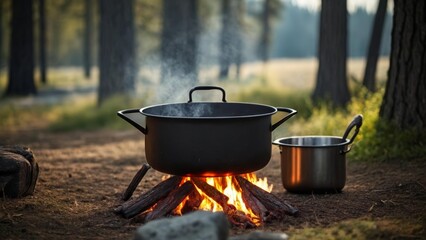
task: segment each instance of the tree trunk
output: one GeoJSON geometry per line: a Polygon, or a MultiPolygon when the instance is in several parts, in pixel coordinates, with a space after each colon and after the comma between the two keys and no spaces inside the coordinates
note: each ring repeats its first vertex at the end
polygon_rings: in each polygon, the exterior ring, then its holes
{"type": "Polygon", "coordinates": [[[350,99],[350,95],[347,83],[346,72],[347,44],[347,17],[346,0],[322,0],[322,6],[320,18],[320,23],[319,50],[318,55],[319,67],[317,75],[317,80],[315,89],[312,96],[314,101],[321,100],[329,101],[334,106],[343,106],[347,104],[350,99]]]}
{"type": "Polygon", "coordinates": [[[270,16],[271,18],[270,10],[271,0],[264,0],[264,3],[262,17],[262,30],[260,38],[259,51],[259,55],[262,61],[266,63],[269,59],[269,51],[271,39],[271,31],[270,16]]]}
{"type": "Polygon", "coordinates": [[[135,61],[135,49],[133,7],[133,0],[123,0],[119,1],[113,0],[100,0],[100,40],[99,59],[100,81],[98,93],[98,104],[102,104],[107,98],[117,94],[126,94],[131,92],[135,86],[135,74],[136,70],[135,61]]]}
{"type": "Polygon", "coordinates": [[[171,0],[163,0],[163,24],[161,50],[161,82],[173,86],[172,89],[176,90],[177,87],[187,87],[195,84],[198,80],[197,56],[198,40],[198,21],[197,0],[183,0],[179,1],[171,0]]]}
{"type": "Polygon", "coordinates": [[[199,20],[198,19],[198,4],[197,0],[188,0],[187,5],[187,13],[185,14],[187,18],[185,26],[185,30],[187,34],[187,42],[184,54],[184,73],[188,76],[188,80],[192,84],[196,84],[198,75],[197,60],[198,38],[199,29],[198,24],[199,20]]]}
{"type": "Polygon", "coordinates": [[[236,12],[237,10],[236,24],[237,24],[235,36],[235,44],[236,46],[235,53],[236,77],[238,80],[240,77],[241,69],[241,65],[243,61],[243,30],[244,22],[245,4],[243,0],[238,0],[237,3],[237,7],[236,12]]]}
{"type": "Polygon", "coordinates": [[[5,63],[4,57],[5,59],[5,57],[3,45],[4,24],[4,0],[0,0],[0,70],[2,69],[5,63]]]}
{"type": "Polygon", "coordinates": [[[92,43],[93,21],[93,1],[95,0],[85,0],[85,11],[84,18],[85,24],[84,37],[83,46],[84,50],[83,54],[84,74],[86,78],[90,78],[90,75],[92,63],[92,43]]]}
{"type": "Polygon", "coordinates": [[[373,92],[376,90],[376,81],[375,77],[377,64],[378,59],[380,50],[380,46],[383,30],[387,7],[387,0],[379,0],[379,5],[378,3],[377,11],[375,16],[373,28],[371,34],[371,38],[368,53],[365,72],[364,75],[363,85],[369,90],[373,92]]]}
{"type": "Polygon", "coordinates": [[[42,83],[45,84],[47,83],[47,73],[46,75],[47,70],[46,57],[46,18],[45,20],[46,15],[46,11],[45,0],[39,0],[39,4],[38,8],[39,12],[39,56],[40,78],[42,83]]]}
{"type": "MultiPolygon", "coordinates": [[[[50,48],[48,52],[49,54],[49,62],[51,66],[57,66],[61,64],[60,56],[62,40],[64,36],[62,27],[64,23],[62,15],[58,14],[54,17],[52,13],[51,20],[49,23],[51,25],[50,29],[51,33],[49,36],[49,46],[50,48]]],[[[56,9],[52,10],[56,12],[63,13],[69,11],[70,7],[74,1],[72,0],[62,0],[56,9]]]]}
{"type": "Polygon", "coordinates": [[[393,122],[402,129],[408,129],[414,127],[421,129],[426,128],[426,110],[425,106],[426,100],[426,49],[425,45],[426,39],[426,1],[408,0],[394,0],[394,11],[390,65],[387,84],[383,100],[380,111],[380,118],[393,122]]]}
{"type": "Polygon", "coordinates": [[[241,0],[234,1],[226,0],[222,0],[222,9],[221,13],[222,17],[222,27],[220,35],[219,48],[220,48],[219,63],[220,67],[219,78],[222,79],[227,78],[229,74],[229,69],[231,65],[235,63],[237,72],[237,79],[239,76],[240,67],[242,59],[242,41],[241,36],[242,14],[243,9],[241,0]]]}
{"type": "Polygon", "coordinates": [[[219,78],[223,79],[228,77],[229,69],[231,62],[230,56],[233,49],[231,45],[231,38],[233,33],[231,27],[231,5],[230,0],[221,0],[221,16],[222,28],[220,34],[219,49],[220,47],[219,63],[220,67],[219,78]]]}
{"type": "Polygon", "coordinates": [[[24,95],[35,94],[36,90],[33,73],[34,69],[34,60],[33,13],[33,0],[14,0],[12,3],[12,23],[10,47],[9,72],[8,87],[7,85],[6,95],[24,95]]]}

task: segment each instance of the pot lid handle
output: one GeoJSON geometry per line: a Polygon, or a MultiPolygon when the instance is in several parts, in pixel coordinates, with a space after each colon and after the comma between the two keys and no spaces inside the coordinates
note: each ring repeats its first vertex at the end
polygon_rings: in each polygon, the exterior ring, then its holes
{"type": "Polygon", "coordinates": [[[356,127],[355,130],[355,131],[348,144],[351,144],[354,140],[358,133],[360,128],[362,125],[363,119],[363,115],[359,114],[357,115],[356,115],[352,121],[348,126],[342,138],[344,140],[346,140],[349,134],[354,127],[356,127]]]}
{"type": "Polygon", "coordinates": [[[189,99],[188,103],[191,103],[192,101],[192,94],[194,91],[203,90],[220,90],[222,93],[222,102],[228,102],[226,101],[226,97],[225,90],[223,88],[216,86],[197,86],[193,88],[189,91],[189,99]]]}

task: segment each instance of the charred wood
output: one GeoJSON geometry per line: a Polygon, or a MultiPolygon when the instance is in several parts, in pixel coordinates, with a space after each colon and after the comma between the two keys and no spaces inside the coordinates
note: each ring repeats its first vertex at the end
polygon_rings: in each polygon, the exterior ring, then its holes
{"type": "Polygon", "coordinates": [[[249,181],[242,177],[238,176],[236,176],[238,182],[241,187],[250,191],[251,194],[256,198],[264,205],[266,209],[272,213],[284,213],[288,215],[292,215],[293,216],[298,214],[299,210],[296,208],[292,206],[287,202],[280,199],[274,195],[249,182],[249,181]]]}
{"type": "Polygon", "coordinates": [[[196,191],[195,187],[191,182],[187,181],[183,185],[176,189],[171,192],[170,193],[167,197],[158,202],[158,204],[146,215],[145,220],[145,221],[149,221],[164,217],[170,214],[191,192],[196,191]]]}
{"type": "Polygon", "coordinates": [[[225,212],[227,216],[230,223],[234,226],[245,229],[251,228],[255,228],[257,226],[256,225],[244,212],[237,210],[227,210],[229,211],[225,212]]]}
{"type": "Polygon", "coordinates": [[[250,191],[247,187],[247,185],[240,185],[240,186],[242,190],[242,198],[246,206],[247,207],[251,209],[253,213],[257,216],[259,216],[261,222],[268,222],[271,218],[271,214],[266,208],[257,198],[252,195],[250,191]]]}
{"type": "Polygon", "coordinates": [[[145,193],[141,194],[139,197],[124,203],[114,211],[126,218],[131,218],[148,209],[160,200],[164,198],[173,190],[178,187],[182,180],[182,177],[174,176],[160,183],[145,193]]]}
{"type": "Polygon", "coordinates": [[[127,188],[123,193],[121,199],[125,201],[127,201],[133,194],[138,185],[141,181],[147,172],[151,167],[147,164],[143,164],[142,166],[135,175],[127,188]]]}
{"type": "Polygon", "coordinates": [[[185,214],[194,211],[198,210],[199,207],[203,200],[203,199],[200,193],[195,189],[195,190],[191,192],[188,196],[188,198],[183,207],[181,211],[182,214],[185,214]]]}

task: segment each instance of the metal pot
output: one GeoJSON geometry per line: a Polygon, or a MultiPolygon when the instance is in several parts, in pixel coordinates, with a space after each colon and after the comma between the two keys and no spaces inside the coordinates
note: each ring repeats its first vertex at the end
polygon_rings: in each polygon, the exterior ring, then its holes
{"type": "Polygon", "coordinates": [[[283,185],[286,190],[290,192],[304,193],[319,192],[339,192],[344,188],[346,180],[346,155],[350,150],[353,142],[362,124],[363,115],[357,115],[348,126],[343,137],[331,136],[304,136],[281,138],[274,141],[273,144],[279,145],[281,156],[281,176],[283,185]],[[348,135],[355,126],[355,130],[353,135],[350,139],[346,139],[348,135]]]}
{"type": "Polygon", "coordinates": [[[146,107],[141,109],[131,109],[118,111],[118,115],[145,134],[145,151],[147,162],[156,170],[173,175],[188,176],[221,176],[239,174],[251,172],[261,169],[269,162],[271,155],[271,132],[284,122],[297,113],[294,109],[281,107],[277,108],[265,105],[249,103],[230,103],[226,102],[225,92],[222,88],[214,86],[199,86],[190,90],[188,103],[166,104],[146,107]],[[223,96],[221,102],[192,102],[192,93],[199,90],[220,90],[223,96]],[[276,123],[271,124],[271,118],[277,111],[289,113],[276,123]],[[136,119],[132,114],[145,116],[146,125],[142,126],[143,119],[136,119]]]}

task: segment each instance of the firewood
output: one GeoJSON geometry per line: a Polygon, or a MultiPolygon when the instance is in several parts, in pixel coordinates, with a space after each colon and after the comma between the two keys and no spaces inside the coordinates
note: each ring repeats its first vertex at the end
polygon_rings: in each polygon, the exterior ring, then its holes
{"type": "Polygon", "coordinates": [[[188,198],[183,207],[181,211],[181,214],[185,214],[190,212],[198,210],[199,207],[203,200],[203,199],[200,193],[195,188],[195,191],[192,191],[188,196],[188,198]]]}
{"type": "Polygon", "coordinates": [[[227,203],[229,199],[228,197],[206,182],[200,179],[195,178],[191,178],[195,185],[208,196],[216,202],[222,207],[224,212],[227,216],[229,221],[235,226],[242,228],[252,228],[256,226],[253,222],[244,212],[238,211],[234,205],[227,203]]]}
{"type": "Polygon", "coordinates": [[[142,166],[135,175],[125,191],[123,193],[121,199],[125,201],[127,201],[133,194],[138,185],[141,181],[147,172],[151,167],[147,164],[143,164],[142,166]]]}
{"type": "Polygon", "coordinates": [[[268,222],[270,219],[271,214],[270,213],[265,207],[257,198],[253,196],[245,184],[241,185],[240,186],[242,190],[242,198],[247,208],[250,208],[255,215],[259,217],[259,219],[262,223],[264,222],[268,222]]]}
{"type": "Polygon", "coordinates": [[[293,216],[298,214],[299,210],[296,208],[292,206],[287,202],[280,199],[274,195],[268,192],[253,184],[244,178],[239,176],[236,176],[238,182],[241,187],[249,190],[251,194],[253,194],[265,207],[268,210],[272,213],[281,212],[293,216]]]}
{"type": "Polygon", "coordinates": [[[225,212],[227,216],[230,223],[234,226],[245,229],[251,228],[255,228],[257,226],[256,225],[244,212],[237,210],[230,210],[226,212],[225,212]]]}
{"type": "Polygon", "coordinates": [[[183,185],[176,189],[171,192],[170,193],[167,197],[158,202],[152,210],[152,211],[147,214],[145,218],[145,221],[149,221],[164,217],[171,213],[191,192],[196,191],[195,187],[191,182],[187,181],[183,185]]]}
{"type": "Polygon", "coordinates": [[[151,207],[160,200],[164,198],[173,190],[178,187],[182,180],[182,177],[174,176],[160,183],[145,193],[141,194],[139,197],[124,203],[120,207],[115,210],[115,212],[121,215],[126,218],[131,218],[144,211],[151,207]]]}
{"type": "Polygon", "coordinates": [[[210,185],[206,182],[198,178],[191,178],[192,182],[204,193],[217,203],[222,207],[224,212],[226,213],[231,210],[236,210],[235,206],[232,205],[227,203],[229,199],[228,197],[219,191],[214,187],[210,185]]]}
{"type": "Polygon", "coordinates": [[[145,223],[145,221],[146,217],[149,212],[150,211],[147,211],[143,212],[137,215],[130,219],[129,223],[131,224],[144,223],[145,223]]]}

